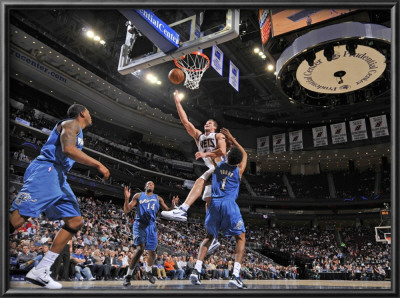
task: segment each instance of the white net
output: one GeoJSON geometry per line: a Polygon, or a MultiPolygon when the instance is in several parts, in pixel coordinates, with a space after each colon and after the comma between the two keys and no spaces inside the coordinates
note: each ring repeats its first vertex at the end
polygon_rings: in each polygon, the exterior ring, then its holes
{"type": "Polygon", "coordinates": [[[208,68],[210,64],[209,58],[205,55],[199,52],[194,52],[184,56],[180,59],[175,59],[174,61],[177,67],[179,67],[185,74],[185,78],[184,87],[191,89],[198,89],[200,81],[203,75],[208,68]]]}

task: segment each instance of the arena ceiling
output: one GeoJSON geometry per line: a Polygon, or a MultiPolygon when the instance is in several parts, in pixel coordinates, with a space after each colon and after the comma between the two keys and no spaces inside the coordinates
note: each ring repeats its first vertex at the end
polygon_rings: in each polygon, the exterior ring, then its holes
{"type": "MultiPolygon", "coordinates": [[[[378,98],[349,105],[314,106],[290,101],[278,88],[274,73],[266,69],[268,64],[276,62],[285,45],[304,32],[296,31],[273,40],[271,44],[268,59],[264,60],[253,52],[254,47],[261,47],[257,9],[241,9],[240,36],[219,46],[224,51],[226,64],[231,60],[240,70],[240,93],[231,87],[225,74],[222,78],[211,67],[204,75],[198,90],[191,91],[180,86],[179,89],[186,93],[184,107],[193,122],[200,128],[209,117],[216,118],[221,125],[243,134],[250,129],[261,132],[259,137],[276,132],[287,131],[309,127],[313,125],[381,114],[390,114],[390,91],[378,98]]],[[[66,8],[56,8],[15,9],[10,12],[9,24],[16,26],[78,64],[89,70],[110,84],[168,115],[172,115],[171,122],[179,125],[179,120],[171,95],[176,86],[170,83],[167,78],[168,73],[175,65],[170,61],[146,70],[156,73],[162,82],[160,86],[151,85],[142,77],[118,74],[117,67],[121,47],[126,37],[126,19],[118,10],[100,7],[98,9],[66,8]],[[85,27],[95,28],[106,42],[104,46],[87,41],[82,31],[85,27]]],[[[155,14],[168,24],[196,13],[193,9],[171,10],[173,9],[152,9],[155,14]]],[[[48,53],[38,54],[39,47],[35,53],[47,61],[54,60],[52,65],[56,65],[65,72],[87,84],[91,84],[73,66],[59,62],[48,53]]],[[[375,22],[390,26],[386,12],[367,13],[375,22]]],[[[347,21],[352,18],[357,18],[356,14],[335,18],[335,23],[347,21]]],[[[388,144],[379,154],[387,154],[388,144]]],[[[288,154],[287,163],[293,159],[293,155],[288,154]]],[[[204,50],[207,55],[211,54],[210,48],[204,50]]],[[[320,27],[316,25],[306,29],[310,30],[320,27]]],[[[30,45],[31,54],[36,49],[30,45]]],[[[335,156],[333,151],[325,156],[335,156]]],[[[346,164],[348,156],[342,161],[346,164]]]]}

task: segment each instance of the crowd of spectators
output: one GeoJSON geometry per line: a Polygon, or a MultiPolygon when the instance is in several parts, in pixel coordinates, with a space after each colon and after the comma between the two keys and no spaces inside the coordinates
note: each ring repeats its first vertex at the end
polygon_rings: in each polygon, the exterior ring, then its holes
{"type": "MultiPolygon", "coordinates": [[[[346,273],[346,279],[352,278],[353,271],[357,279],[361,279],[364,269],[369,279],[382,279],[377,276],[373,277],[374,270],[384,269],[386,275],[390,268],[391,257],[390,246],[375,244],[372,239],[371,227],[347,228],[341,232],[346,247],[338,246],[334,232],[315,228],[291,226],[268,228],[262,225],[246,225],[247,240],[264,243],[267,249],[294,256],[298,259],[307,259],[312,264],[309,269],[309,275],[304,278],[318,278],[318,274],[329,272],[346,273]],[[361,273],[356,271],[358,266],[361,273]]],[[[59,280],[117,280],[122,279],[127,270],[128,262],[132,255],[134,247],[132,243],[132,214],[128,215],[124,214],[122,206],[110,201],[106,202],[95,198],[78,196],[84,220],[84,226],[72,239],[51,269],[53,277],[59,280]]],[[[159,245],[153,271],[154,276],[161,280],[170,279],[187,279],[194,267],[200,242],[206,232],[202,223],[186,223],[165,221],[160,219],[157,222],[159,245]]],[[[63,221],[47,221],[42,215],[40,218],[30,219],[10,237],[10,264],[12,270],[19,269],[25,272],[40,260],[51,244],[55,235],[62,225],[63,221]]],[[[241,271],[242,279],[299,279],[298,267],[292,258],[289,265],[283,266],[266,257],[247,249],[241,271]]],[[[220,236],[221,247],[204,262],[201,274],[203,279],[227,279],[231,277],[234,258],[235,241],[231,238],[220,236]]],[[[140,280],[145,278],[142,273],[148,260],[145,253],[135,267],[134,279],[140,280]]]]}
{"type": "Polygon", "coordinates": [[[288,197],[287,189],[284,185],[282,177],[282,173],[261,173],[253,175],[254,174],[247,173],[246,178],[252,187],[257,196],[274,196],[278,198],[281,197],[288,197]]]}

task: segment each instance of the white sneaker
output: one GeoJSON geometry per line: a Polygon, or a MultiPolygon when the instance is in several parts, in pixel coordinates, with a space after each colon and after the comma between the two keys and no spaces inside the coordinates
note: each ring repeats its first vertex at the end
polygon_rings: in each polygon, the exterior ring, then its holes
{"type": "Polygon", "coordinates": [[[193,285],[201,285],[200,279],[200,275],[198,271],[195,269],[193,269],[192,274],[190,276],[190,280],[193,285]]]}
{"type": "Polygon", "coordinates": [[[178,221],[183,221],[181,222],[187,221],[187,212],[182,209],[182,207],[181,207],[168,211],[162,211],[161,213],[161,217],[162,217],[169,220],[178,221]]]}
{"type": "Polygon", "coordinates": [[[89,281],[93,281],[97,279],[95,277],[91,277],[89,280],[89,281]]]}
{"type": "Polygon", "coordinates": [[[211,254],[220,247],[220,244],[216,238],[214,238],[207,252],[207,255],[210,255],[211,254]]]}
{"type": "Polygon", "coordinates": [[[38,269],[37,270],[34,266],[27,274],[25,278],[25,280],[26,280],[32,283],[49,289],[61,289],[62,287],[61,283],[59,283],[55,281],[50,277],[51,271],[50,272],[50,267],[45,267],[38,269]]]}
{"type": "Polygon", "coordinates": [[[237,277],[234,275],[232,275],[232,277],[230,281],[229,280],[229,285],[233,285],[237,287],[238,288],[243,289],[247,289],[247,287],[242,281],[240,278],[241,277],[237,277]]]}

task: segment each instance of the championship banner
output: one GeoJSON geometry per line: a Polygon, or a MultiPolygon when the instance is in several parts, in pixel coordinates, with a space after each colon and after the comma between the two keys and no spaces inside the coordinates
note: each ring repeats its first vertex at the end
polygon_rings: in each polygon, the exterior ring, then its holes
{"type": "Polygon", "coordinates": [[[289,132],[289,139],[290,151],[301,150],[303,149],[303,143],[302,134],[302,130],[298,130],[298,131],[289,132]]]}
{"type": "Polygon", "coordinates": [[[332,140],[332,144],[346,143],[347,141],[347,137],[345,121],[341,123],[331,124],[330,126],[331,130],[332,140]]]}
{"type": "Polygon", "coordinates": [[[312,128],[313,135],[314,147],[324,146],[328,145],[327,132],[326,126],[320,126],[322,127],[318,127],[312,128]]]}
{"type": "Polygon", "coordinates": [[[370,121],[372,136],[373,138],[385,136],[388,136],[389,134],[387,122],[386,115],[380,115],[382,116],[370,117],[370,121]]]}
{"type": "Polygon", "coordinates": [[[286,146],[285,133],[281,133],[283,134],[273,135],[273,153],[277,153],[286,152],[286,146]]]}
{"type": "Polygon", "coordinates": [[[221,75],[219,76],[223,76],[223,65],[224,53],[217,47],[219,46],[214,45],[212,48],[211,66],[221,75]]]}
{"type": "Polygon", "coordinates": [[[239,70],[230,60],[229,73],[229,82],[239,93],[239,70]]]}
{"type": "Polygon", "coordinates": [[[257,155],[259,155],[260,156],[269,154],[269,136],[267,136],[265,137],[257,138],[257,155]]]}
{"type": "Polygon", "coordinates": [[[264,9],[260,9],[259,12],[259,24],[263,49],[270,38],[271,34],[271,25],[272,27],[270,10],[264,9]]]}
{"type": "Polygon", "coordinates": [[[352,137],[352,141],[362,140],[364,139],[368,139],[367,131],[366,126],[365,119],[361,119],[357,120],[349,121],[351,135],[352,137]]]}

